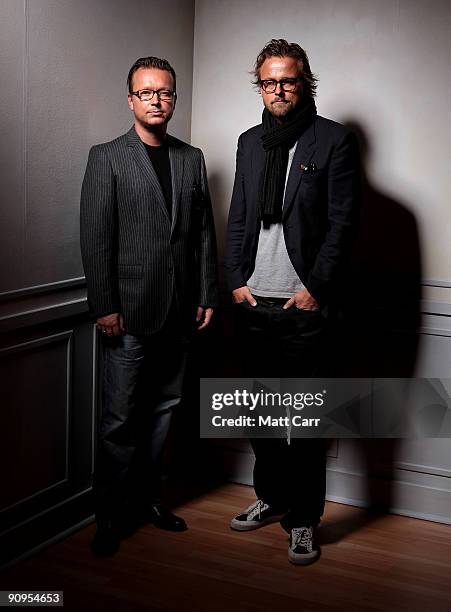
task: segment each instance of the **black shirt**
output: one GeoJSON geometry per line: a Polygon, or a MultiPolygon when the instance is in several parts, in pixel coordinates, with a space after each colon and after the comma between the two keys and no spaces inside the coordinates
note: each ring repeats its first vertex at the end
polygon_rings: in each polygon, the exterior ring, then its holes
{"type": "Polygon", "coordinates": [[[172,191],[171,172],[169,156],[169,151],[167,143],[166,143],[161,146],[151,146],[144,143],[151,162],[153,166],[162,189],[170,219],[172,219],[172,191]]]}

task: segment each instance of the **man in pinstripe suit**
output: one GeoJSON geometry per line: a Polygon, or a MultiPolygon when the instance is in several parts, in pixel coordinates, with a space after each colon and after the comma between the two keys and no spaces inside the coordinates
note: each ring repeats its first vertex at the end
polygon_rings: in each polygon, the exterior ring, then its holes
{"type": "Polygon", "coordinates": [[[186,529],[185,522],[160,504],[162,455],[173,409],[180,403],[187,348],[191,331],[208,327],[217,300],[215,232],[203,156],[201,151],[167,134],[167,126],[176,105],[176,75],[168,61],[153,57],[136,60],[128,75],[128,105],[134,116],[134,126],[123,136],[91,149],[82,188],[81,207],[81,248],[87,283],[89,307],[103,336],[104,358],[103,410],[100,426],[94,486],[96,501],[97,532],[92,544],[93,553],[101,555],[113,554],[118,549],[124,516],[139,512],[158,527],[179,531],[186,529]]]}

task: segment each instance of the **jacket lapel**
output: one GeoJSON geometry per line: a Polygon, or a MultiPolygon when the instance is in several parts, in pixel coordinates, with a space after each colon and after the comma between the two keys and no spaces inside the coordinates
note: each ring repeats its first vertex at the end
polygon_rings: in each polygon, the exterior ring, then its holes
{"type": "Polygon", "coordinates": [[[263,148],[260,139],[259,140],[258,146],[254,147],[254,149],[251,161],[251,174],[253,181],[254,189],[250,192],[254,194],[253,201],[255,209],[255,216],[258,217],[259,204],[260,182],[265,165],[265,152],[263,148]]]}
{"type": "Polygon", "coordinates": [[[286,217],[292,205],[300,183],[304,174],[300,168],[301,164],[308,166],[315,151],[316,140],[315,127],[315,122],[313,122],[302,135],[298,141],[288,178],[283,206],[282,219],[286,217]]]}
{"type": "Polygon", "coordinates": [[[150,160],[144,144],[137,134],[134,127],[132,127],[127,134],[127,145],[133,149],[133,155],[136,162],[149,183],[156,200],[161,207],[169,222],[169,217],[160,183],[150,160]]]}
{"type": "Polygon", "coordinates": [[[171,235],[174,230],[176,223],[179,210],[180,198],[182,190],[184,166],[184,156],[182,153],[180,146],[178,146],[178,141],[170,136],[168,136],[169,152],[170,165],[171,169],[172,193],[172,222],[171,235]]]}

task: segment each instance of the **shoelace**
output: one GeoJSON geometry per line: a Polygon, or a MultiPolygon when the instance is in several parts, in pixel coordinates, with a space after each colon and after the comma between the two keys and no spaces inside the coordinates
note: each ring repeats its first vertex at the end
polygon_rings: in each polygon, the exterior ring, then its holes
{"type": "Polygon", "coordinates": [[[261,500],[259,498],[258,500],[249,506],[246,511],[247,515],[248,515],[247,520],[251,520],[258,514],[259,521],[261,518],[261,512],[262,512],[269,508],[269,505],[268,505],[261,500]]]}
{"type": "Polygon", "coordinates": [[[300,528],[293,528],[291,533],[292,537],[292,547],[293,551],[297,546],[300,546],[307,549],[308,552],[312,552],[313,542],[313,527],[302,527],[300,528]]]}

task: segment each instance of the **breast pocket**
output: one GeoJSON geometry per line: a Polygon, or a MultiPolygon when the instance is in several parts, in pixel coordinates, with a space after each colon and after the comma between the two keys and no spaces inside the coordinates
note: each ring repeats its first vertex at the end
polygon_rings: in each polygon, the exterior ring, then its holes
{"type": "Polygon", "coordinates": [[[318,170],[311,173],[306,173],[301,179],[300,189],[303,199],[315,200],[326,187],[326,175],[322,170],[318,170]]]}

